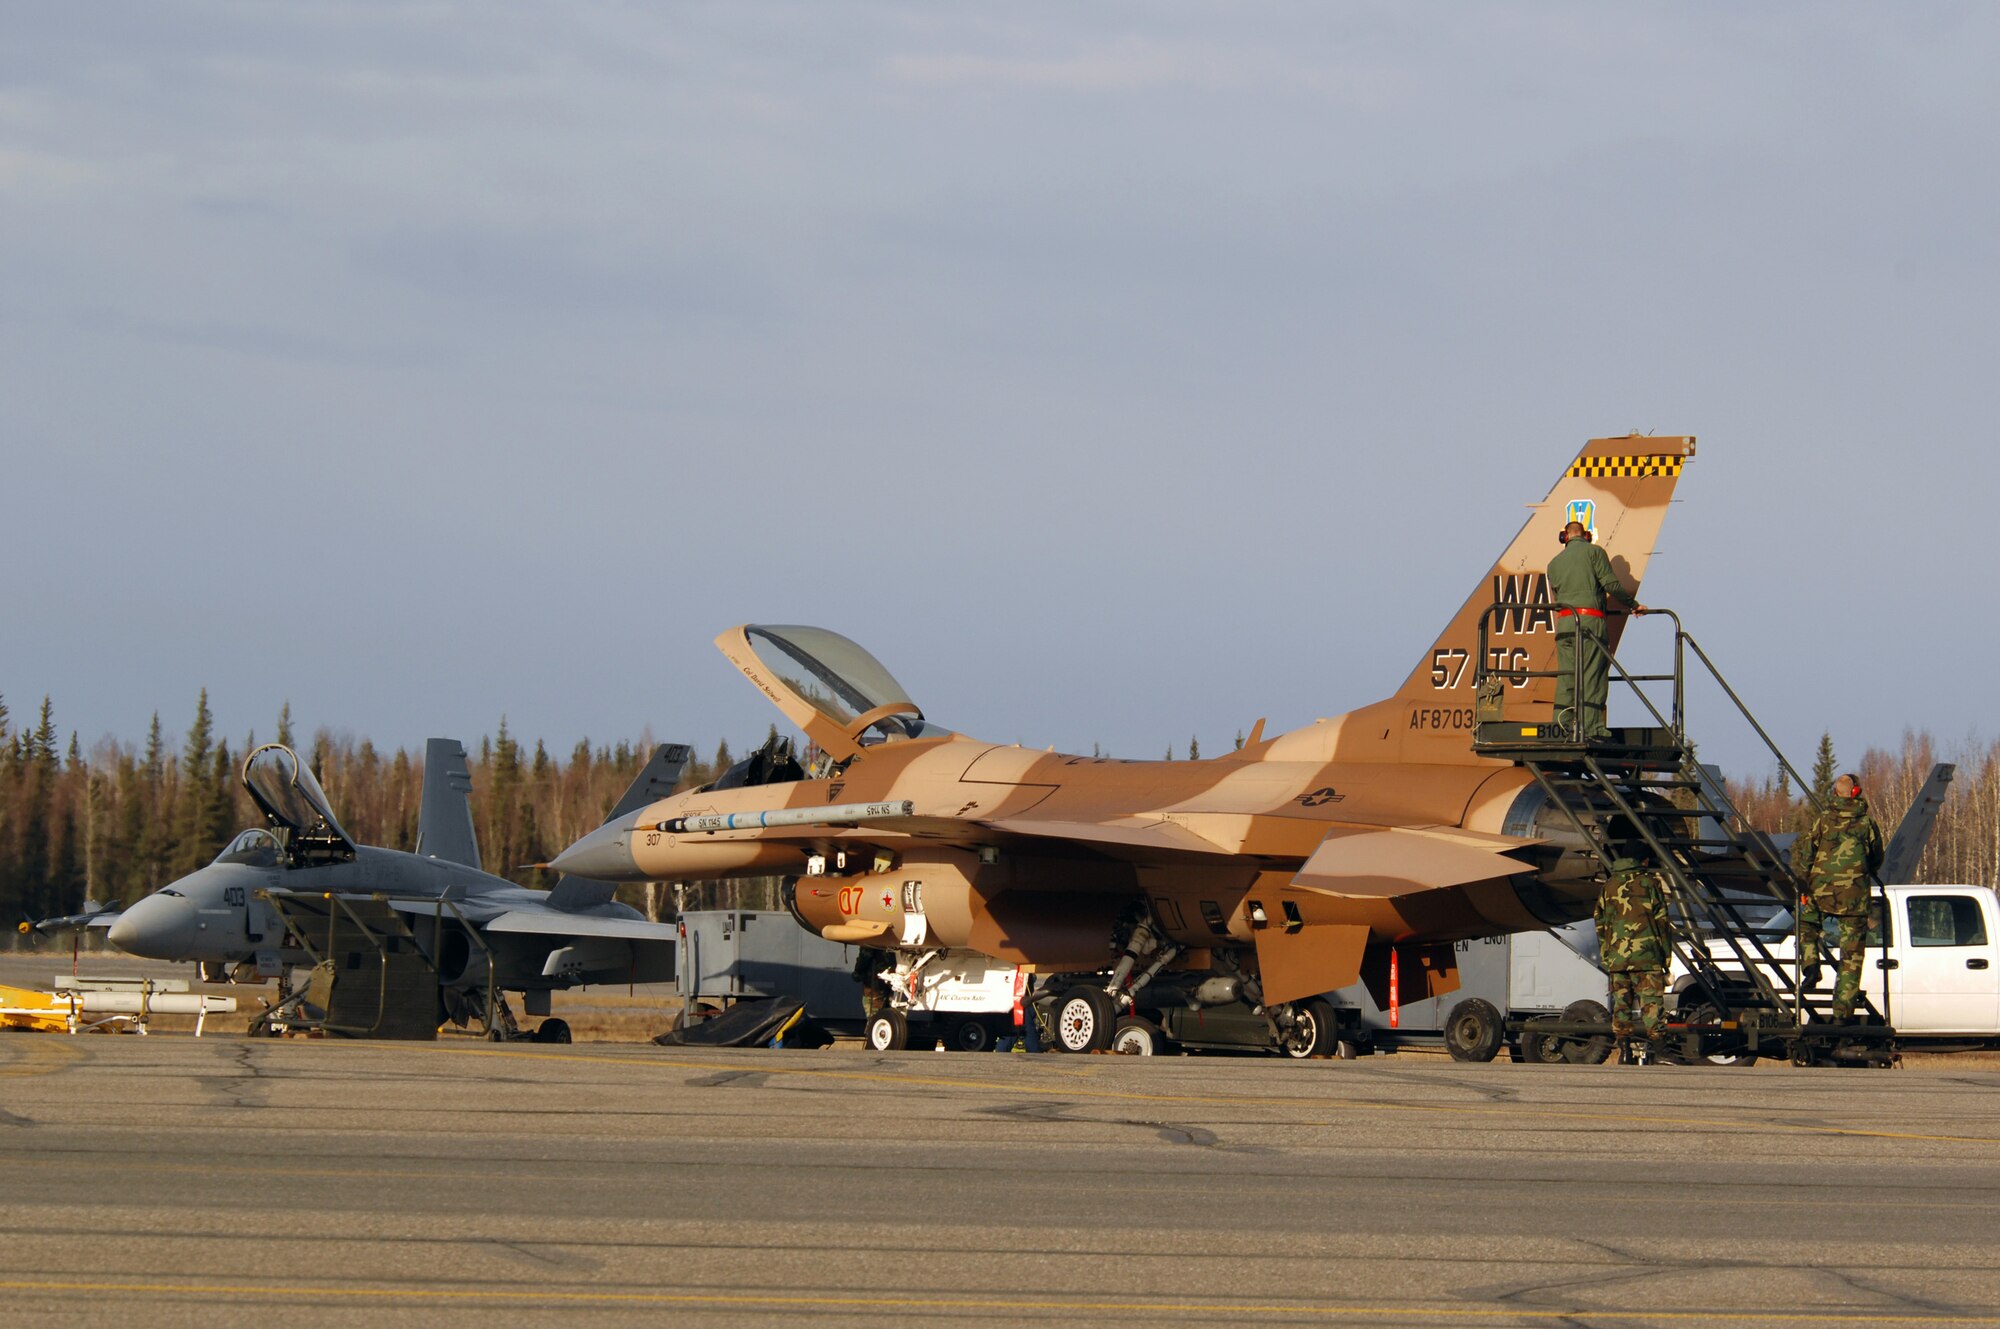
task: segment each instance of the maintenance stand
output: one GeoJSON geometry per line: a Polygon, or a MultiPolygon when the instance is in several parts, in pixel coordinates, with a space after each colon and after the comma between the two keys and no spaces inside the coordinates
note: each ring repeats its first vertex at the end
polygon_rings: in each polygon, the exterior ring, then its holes
{"type": "MultiPolygon", "coordinates": [[[[1784,1054],[1796,1065],[1892,1065],[1898,1060],[1885,983],[1879,1011],[1864,989],[1852,1019],[1833,1021],[1829,995],[1812,993],[1800,981],[1800,971],[1818,956],[1779,957],[1744,913],[1770,903],[1795,908],[1803,891],[1788,862],[1764,834],[1748,827],[1720,783],[1701,770],[1686,731],[1684,703],[1689,656],[1697,662],[1818,811],[1820,802],[1671,610],[1648,611],[1674,624],[1671,674],[1631,674],[1606,650],[1613,682],[1638,698],[1655,723],[1648,727],[1611,729],[1608,739],[1585,740],[1580,705],[1565,724],[1507,717],[1506,694],[1531,678],[1556,678],[1558,672],[1503,668],[1504,653],[1490,646],[1489,634],[1499,615],[1549,607],[1502,600],[1481,616],[1473,751],[1513,762],[1529,772],[1551,804],[1560,809],[1608,873],[1623,844],[1642,842],[1667,878],[1671,945],[1701,1001],[1673,1013],[1663,1051],[1680,1059],[1725,1062],[1784,1054]],[[1664,714],[1647,691],[1648,684],[1672,689],[1664,714]]],[[[1609,1038],[1609,1024],[1539,1018],[1509,1022],[1510,1032],[1561,1041],[1609,1038]]],[[[1596,643],[1579,632],[1574,696],[1582,698],[1584,655],[1596,643]]],[[[1869,944],[1880,944],[1884,930],[1875,928],[1869,944]]]]}

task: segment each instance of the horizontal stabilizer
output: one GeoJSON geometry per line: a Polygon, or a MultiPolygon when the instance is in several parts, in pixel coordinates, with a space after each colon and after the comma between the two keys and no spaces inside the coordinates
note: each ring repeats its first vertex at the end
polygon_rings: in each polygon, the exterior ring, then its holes
{"type": "Polygon", "coordinates": [[[1333,832],[1321,843],[1294,878],[1292,886],[1341,896],[1365,898],[1389,898],[1506,877],[1531,870],[1514,852],[1535,842],[1446,828],[1393,828],[1333,832]]]}
{"type": "Polygon", "coordinates": [[[431,738],[426,743],[425,768],[416,849],[416,854],[479,869],[480,859],[469,800],[472,787],[467,754],[459,741],[447,738],[431,738]]]}

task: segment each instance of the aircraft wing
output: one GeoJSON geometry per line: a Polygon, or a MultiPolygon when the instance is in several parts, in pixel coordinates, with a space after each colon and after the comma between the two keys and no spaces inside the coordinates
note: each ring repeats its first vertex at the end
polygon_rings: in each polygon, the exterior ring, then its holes
{"type": "Polygon", "coordinates": [[[558,910],[510,910],[477,925],[483,932],[578,937],[599,937],[641,941],[676,941],[679,933],[675,926],[637,919],[564,913],[558,910]]]}

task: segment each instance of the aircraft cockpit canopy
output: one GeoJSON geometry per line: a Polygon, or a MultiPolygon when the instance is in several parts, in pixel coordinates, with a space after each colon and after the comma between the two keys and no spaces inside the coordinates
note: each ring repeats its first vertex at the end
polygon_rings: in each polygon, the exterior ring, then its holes
{"type": "Polygon", "coordinates": [[[279,744],[267,744],[253,751],[244,762],[241,777],[247,792],[265,814],[276,833],[274,837],[293,862],[353,859],[355,844],[336,820],[326,796],[314,776],[291,749],[279,744]]]}
{"type": "Polygon", "coordinates": [[[852,640],[829,630],[807,626],[749,625],[741,630],[767,681],[788,691],[860,746],[891,740],[947,736],[950,731],[928,722],[903,687],[878,660],[852,640]]]}
{"type": "Polygon", "coordinates": [[[262,828],[250,828],[239,833],[218,855],[214,861],[219,864],[238,864],[254,866],[275,866],[282,855],[282,847],[273,831],[262,828]]]}

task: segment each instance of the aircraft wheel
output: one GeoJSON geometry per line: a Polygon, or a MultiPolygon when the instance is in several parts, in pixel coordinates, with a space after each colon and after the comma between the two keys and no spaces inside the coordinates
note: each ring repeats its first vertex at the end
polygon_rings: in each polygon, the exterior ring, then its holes
{"type": "Polygon", "coordinates": [[[983,1052],[991,1049],[994,1041],[992,1031],[985,1022],[975,1017],[957,1022],[947,1030],[945,1041],[948,1048],[965,1052],[983,1052]]]}
{"type": "Polygon", "coordinates": [[[1338,1023],[1333,1007],[1322,998],[1312,998],[1293,1005],[1293,1024],[1283,1037],[1278,1049],[1295,1060],[1324,1055],[1332,1050],[1337,1039],[1338,1023]]]}
{"type": "Polygon", "coordinates": [[[573,1042],[570,1026],[562,1018],[549,1018],[541,1021],[531,1036],[531,1041],[550,1044],[569,1044],[573,1042]]]}
{"type": "Polygon", "coordinates": [[[1153,1056],[1163,1052],[1165,1044],[1164,1036],[1159,1028],[1148,1020],[1135,1016],[1123,1019],[1116,1024],[1110,1047],[1113,1052],[1126,1055],[1153,1056]]]}
{"type": "Polygon", "coordinates": [[[1056,1044],[1063,1052],[1080,1053],[1099,1051],[1109,1046],[1117,1019],[1116,1005],[1109,994],[1097,987],[1079,987],[1064,995],[1056,1006],[1056,1044]]]}
{"type": "Polygon", "coordinates": [[[1471,998],[1459,1003],[1448,1018],[1443,1033],[1447,1049],[1454,1060],[1465,1062],[1487,1062],[1493,1059],[1503,1042],[1505,1034],[1503,1018],[1495,1005],[1481,998],[1471,998]]]}
{"type": "Polygon", "coordinates": [[[903,1012],[892,1007],[882,1009],[869,1019],[865,1028],[865,1040],[868,1047],[877,1051],[900,1050],[908,1047],[909,1029],[908,1021],[903,1012]]]}
{"type": "MultiPolygon", "coordinates": [[[[1607,1035],[1563,1039],[1564,1058],[1574,1064],[1600,1065],[1610,1056],[1613,1049],[1613,1040],[1607,1035]]],[[[1610,1013],[1603,1004],[1592,1000],[1582,1000],[1565,1007],[1560,1018],[1565,1022],[1610,1024],[1610,1013]]]]}

